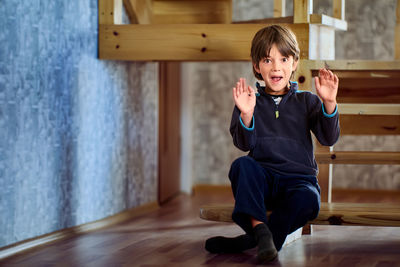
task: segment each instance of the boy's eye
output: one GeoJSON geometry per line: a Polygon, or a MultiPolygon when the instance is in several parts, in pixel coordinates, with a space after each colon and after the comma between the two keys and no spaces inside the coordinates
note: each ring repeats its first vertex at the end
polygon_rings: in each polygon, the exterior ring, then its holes
{"type": "Polygon", "coordinates": [[[272,60],[265,58],[267,59],[264,59],[265,64],[266,63],[270,63],[271,61],[272,60]]]}
{"type": "Polygon", "coordinates": [[[281,61],[286,62],[288,61],[288,58],[282,58],[284,59],[281,61]]]}

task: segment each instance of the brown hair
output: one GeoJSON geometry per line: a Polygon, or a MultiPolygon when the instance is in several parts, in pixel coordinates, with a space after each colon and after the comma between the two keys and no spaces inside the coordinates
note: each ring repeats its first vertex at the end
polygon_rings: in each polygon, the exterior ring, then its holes
{"type": "Polygon", "coordinates": [[[251,48],[251,55],[253,66],[253,72],[256,78],[260,80],[264,80],[260,73],[257,72],[254,67],[254,63],[258,67],[261,60],[269,56],[270,51],[272,46],[275,44],[282,55],[286,57],[292,56],[295,61],[299,60],[300,51],[295,34],[289,29],[278,25],[273,25],[263,28],[256,33],[252,41],[251,48]]]}

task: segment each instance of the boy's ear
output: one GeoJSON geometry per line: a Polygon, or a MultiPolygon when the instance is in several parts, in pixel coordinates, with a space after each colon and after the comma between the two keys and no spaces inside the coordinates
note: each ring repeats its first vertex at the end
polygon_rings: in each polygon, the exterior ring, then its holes
{"type": "Polygon", "coordinates": [[[253,67],[257,73],[260,73],[260,70],[258,64],[253,62],[253,67]]]}

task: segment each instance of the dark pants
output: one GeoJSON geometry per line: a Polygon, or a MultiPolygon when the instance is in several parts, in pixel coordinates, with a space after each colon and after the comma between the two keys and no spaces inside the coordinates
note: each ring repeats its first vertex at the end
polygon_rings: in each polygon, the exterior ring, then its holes
{"type": "Polygon", "coordinates": [[[282,175],[262,166],[252,158],[248,156],[244,156],[237,159],[233,162],[229,173],[232,189],[235,200],[235,207],[232,216],[233,221],[239,225],[246,233],[253,234],[253,229],[251,223],[250,217],[263,222],[267,225],[272,233],[275,246],[277,250],[280,250],[285,240],[287,235],[293,232],[304,225],[309,221],[317,217],[320,205],[320,192],[316,177],[300,175],[296,176],[288,176],[282,175]],[[269,218],[266,215],[266,210],[273,210],[269,218]]]}

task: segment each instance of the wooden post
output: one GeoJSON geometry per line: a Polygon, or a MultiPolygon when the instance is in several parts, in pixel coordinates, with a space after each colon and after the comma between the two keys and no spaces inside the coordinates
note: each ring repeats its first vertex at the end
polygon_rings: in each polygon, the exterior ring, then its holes
{"type": "Polygon", "coordinates": [[[333,0],[333,17],[341,20],[345,20],[345,0],[333,0]]]}
{"type": "Polygon", "coordinates": [[[400,60],[400,0],[397,1],[396,15],[396,19],[395,34],[395,46],[394,44],[395,50],[395,58],[396,60],[400,60]]]}
{"type": "MultiPolygon", "coordinates": [[[[326,202],[330,203],[332,199],[332,164],[318,164],[319,171],[318,178],[318,182],[321,188],[321,202],[326,202]]],[[[315,151],[316,153],[321,152],[330,153],[328,152],[332,151],[332,147],[328,147],[320,145],[316,139],[315,142],[315,151]]]]}
{"type": "Polygon", "coordinates": [[[123,9],[122,0],[99,0],[98,4],[99,12],[99,24],[122,24],[122,15],[123,9]]]}
{"type": "Polygon", "coordinates": [[[286,1],[287,0],[274,0],[274,12],[273,17],[285,17],[286,1]]]}
{"type": "Polygon", "coordinates": [[[313,1],[311,0],[293,0],[293,9],[294,19],[294,23],[309,23],[310,21],[310,16],[308,15],[312,14],[313,8],[313,1]]]}

